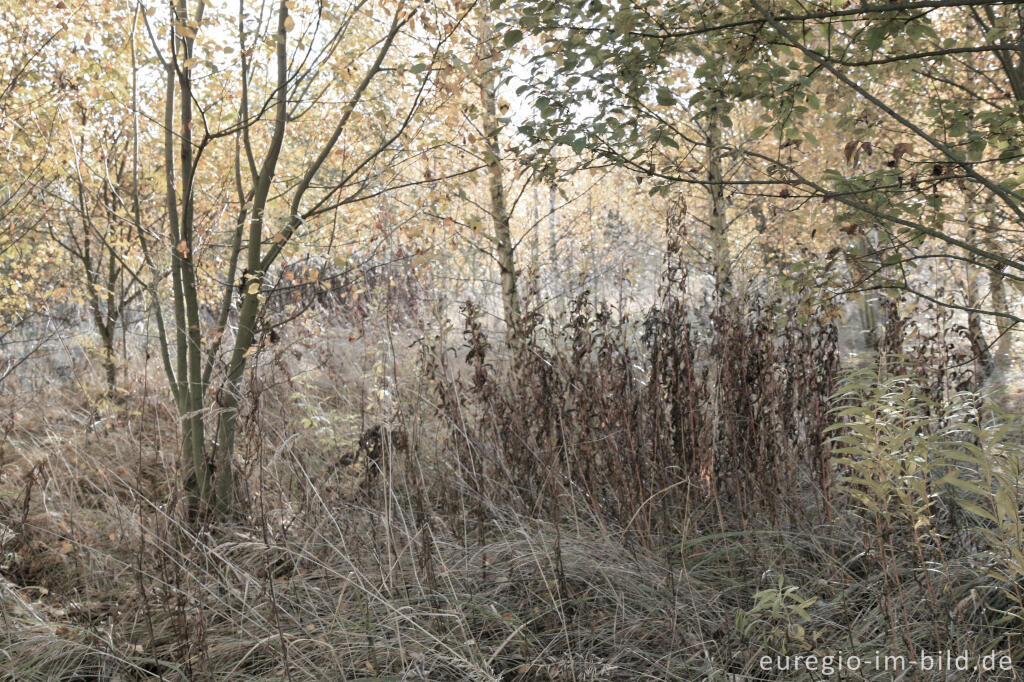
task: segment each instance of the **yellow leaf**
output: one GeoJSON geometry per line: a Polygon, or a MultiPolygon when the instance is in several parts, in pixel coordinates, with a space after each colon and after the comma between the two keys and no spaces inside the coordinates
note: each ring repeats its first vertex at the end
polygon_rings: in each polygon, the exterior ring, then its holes
{"type": "Polygon", "coordinates": [[[61,544],[59,551],[61,555],[67,555],[73,550],[73,546],[71,542],[66,541],[61,544]]]}
{"type": "Polygon", "coordinates": [[[286,32],[291,31],[294,27],[294,19],[290,16],[286,16],[284,23],[284,28],[286,32]]]}
{"type": "Polygon", "coordinates": [[[193,58],[186,59],[183,63],[184,68],[188,69],[192,68],[198,64],[198,59],[193,57],[193,58]]]}
{"type": "Polygon", "coordinates": [[[250,283],[247,289],[247,293],[250,295],[254,295],[258,293],[260,288],[259,282],[255,282],[250,283]]]}

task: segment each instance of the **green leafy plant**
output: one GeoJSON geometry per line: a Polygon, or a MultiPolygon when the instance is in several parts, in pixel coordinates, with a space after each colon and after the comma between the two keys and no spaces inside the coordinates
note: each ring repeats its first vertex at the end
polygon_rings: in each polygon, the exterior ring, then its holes
{"type": "Polygon", "coordinates": [[[753,607],[746,611],[739,611],[736,615],[735,626],[743,637],[760,640],[764,645],[776,651],[787,652],[794,650],[808,650],[814,646],[808,641],[805,626],[811,619],[806,610],[817,601],[817,597],[806,598],[800,591],[798,586],[787,584],[785,576],[780,573],[772,587],[755,592],[753,607]]]}
{"type": "Polygon", "coordinates": [[[894,639],[920,645],[922,634],[908,632],[906,610],[912,608],[906,596],[910,582],[921,587],[932,613],[945,614],[943,627],[935,624],[930,634],[939,645],[946,636],[941,629],[966,627],[964,604],[982,602],[972,613],[981,615],[993,629],[993,638],[981,646],[986,650],[1014,647],[1003,629],[1024,617],[1021,583],[1024,579],[1024,558],[1021,514],[1023,445],[1020,418],[985,406],[979,394],[960,391],[941,403],[925,397],[930,392],[920,377],[895,376],[873,369],[849,373],[837,393],[836,424],[830,428],[840,493],[852,501],[861,536],[863,557],[871,557],[882,582],[894,639]],[[957,575],[980,575],[993,582],[958,582],[957,575]]]}

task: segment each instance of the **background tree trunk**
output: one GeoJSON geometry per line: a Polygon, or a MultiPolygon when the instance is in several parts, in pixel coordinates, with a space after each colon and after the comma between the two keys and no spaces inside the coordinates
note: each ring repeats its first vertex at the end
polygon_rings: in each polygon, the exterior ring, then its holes
{"type": "Polygon", "coordinates": [[[500,141],[501,125],[498,120],[497,103],[497,80],[494,38],[489,12],[486,5],[480,5],[479,34],[480,94],[484,140],[484,153],[488,176],[488,184],[495,256],[499,266],[501,293],[507,333],[511,338],[518,326],[521,313],[515,262],[514,244],[512,238],[506,188],[504,182],[500,141]]]}

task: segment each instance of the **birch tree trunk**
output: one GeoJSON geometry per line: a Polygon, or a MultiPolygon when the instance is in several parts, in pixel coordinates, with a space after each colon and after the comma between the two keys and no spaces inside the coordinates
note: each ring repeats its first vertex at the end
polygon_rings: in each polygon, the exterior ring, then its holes
{"type": "Polygon", "coordinates": [[[494,36],[487,5],[482,5],[480,13],[478,58],[480,67],[479,82],[484,140],[484,153],[488,176],[488,184],[495,256],[500,270],[500,284],[507,333],[510,339],[518,326],[521,313],[515,265],[514,245],[512,240],[506,188],[504,182],[500,142],[501,125],[498,120],[497,105],[497,81],[494,36]]]}
{"type": "Polygon", "coordinates": [[[710,232],[711,266],[716,296],[720,305],[725,305],[732,296],[732,276],[731,257],[727,233],[728,229],[727,210],[724,195],[724,187],[722,165],[722,137],[720,104],[711,108],[708,122],[707,141],[707,169],[709,201],[708,223],[710,232]]]}

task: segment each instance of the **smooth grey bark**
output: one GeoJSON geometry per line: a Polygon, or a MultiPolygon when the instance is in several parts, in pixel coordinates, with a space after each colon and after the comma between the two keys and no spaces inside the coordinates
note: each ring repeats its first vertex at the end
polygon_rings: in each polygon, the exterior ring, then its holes
{"type": "Polygon", "coordinates": [[[484,154],[488,177],[488,186],[493,233],[494,255],[499,267],[503,307],[508,337],[512,337],[519,324],[521,314],[515,260],[514,246],[511,234],[511,221],[501,159],[500,135],[501,129],[497,112],[497,85],[494,37],[487,5],[481,5],[479,24],[479,86],[482,111],[484,154]]]}
{"type": "Polygon", "coordinates": [[[723,152],[720,105],[716,105],[711,108],[708,119],[708,127],[706,136],[707,150],[706,166],[708,180],[709,208],[708,222],[710,233],[711,266],[715,291],[720,304],[725,304],[731,297],[733,286],[731,256],[728,238],[727,206],[725,201],[722,162],[723,152]]]}

